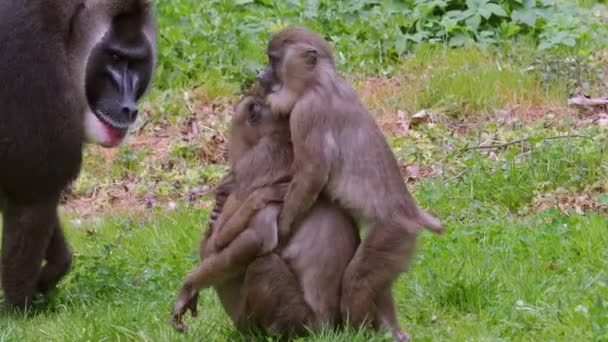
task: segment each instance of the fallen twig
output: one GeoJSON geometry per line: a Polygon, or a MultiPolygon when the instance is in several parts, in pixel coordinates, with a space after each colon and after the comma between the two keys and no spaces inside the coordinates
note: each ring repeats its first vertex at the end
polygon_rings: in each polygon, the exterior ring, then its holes
{"type": "Polygon", "coordinates": [[[608,98],[592,98],[580,95],[576,96],[568,99],[568,105],[587,106],[591,107],[594,106],[599,106],[608,105],[608,98]]]}
{"type": "MultiPolygon", "coordinates": [[[[474,146],[461,149],[460,151],[467,151],[479,149],[492,149],[505,147],[516,144],[528,141],[529,137],[513,141],[500,144],[474,146]]],[[[564,135],[562,136],[556,136],[544,138],[541,141],[561,139],[571,138],[575,138],[592,139],[592,138],[587,136],[581,135],[564,135]]]]}

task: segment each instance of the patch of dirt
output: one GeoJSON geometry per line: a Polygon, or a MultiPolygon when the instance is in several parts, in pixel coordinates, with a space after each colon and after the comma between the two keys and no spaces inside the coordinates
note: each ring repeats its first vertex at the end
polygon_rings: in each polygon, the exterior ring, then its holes
{"type": "Polygon", "coordinates": [[[431,167],[427,166],[421,166],[417,164],[413,164],[409,165],[400,165],[400,169],[402,177],[406,180],[406,182],[410,184],[415,182],[422,178],[428,177],[433,175],[437,172],[431,167]]]}
{"type": "Polygon", "coordinates": [[[412,112],[413,108],[405,108],[399,107],[400,101],[393,101],[404,96],[404,92],[416,91],[416,87],[410,84],[416,80],[410,80],[405,75],[390,78],[376,77],[364,79],[355,77],[352,81],[356,86],[363,102],[375,116],[379,126],[385,133],[393,135],[407,134],[412,127],[416,120],[416,116],[423,112],[429,115],[429,120],[422,124],[430,123],[443,124],[456,134],[466,135],[469,131],[476,130],[484,123],[490,121],[500,125],[518,127],[540,121],[551,127],[563,124],[566,118],[575,128],[591,124],[597,124],[598,120],[608,120],[597,115],[592,116],[573,107],[550,105],[531,105],[515,104],[504,108],[496,109],[489,113],[468,113],[459,119],[455,119],[438,110],[428,109],[423,109],[417,112],[412,112]]]}
{"type": "MultiPolygon", "coordinates": [[[[233,105],[229,99],[218,99],[210,102],[200,102],[188,108],[192,111],[173,125],[163,119],[153,122],[147,120],[130,134],[124,144],[132,151],[146,151],[145,163],[152,165],[160,165],[164,168],[175,170],[183,166],[166,162],[172,152],[171,143],[179,139],[186,144],[196,145],[196,158],[201,165],[222,164],[227,163],[227,139],[224,132],[226,124],[232,115],[233,105]]],[[[61,210],[81,218],[86,218],[97,215],[114,214],[133,214],[142,213],[155,207],[174,209],[178,204],[207,209],[211,202],[202,198],[214,184],[208,184],[199,189],[192,189],[185,197],[175,194],[162,197],[135,193],[134,188],[148,175],[137,175],[133,177],[114,178],[110,184],[99,184],[86,195],[75,195],[70,187],[63,194],[61,210]]],[[[119,150],[103,148],[99,146],[88,146],[89,154],[100,156],[106,166],[118,163],[119,150]]],[[[148,117],[154,115],[148,112],[148,117]]]]}
{"type": "Polygon", "coordinates": [[[571,192],[561,188],[549,193],[538,193],[532,204],[535,214],[551,208],[558,208],[562,214],[569,216],[573,211],[578,214],[583,214],[587,211],[593,211],[601,214],[608,215],[608,201],[604,200],[600,200],[600,196],[607,193],[607,186],[596,186],[586,190],[578,192],[571,192]]]}

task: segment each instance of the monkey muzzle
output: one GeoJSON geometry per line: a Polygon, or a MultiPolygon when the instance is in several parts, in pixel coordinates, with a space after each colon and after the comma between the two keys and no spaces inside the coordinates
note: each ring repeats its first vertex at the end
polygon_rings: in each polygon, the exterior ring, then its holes
{"type": "Polygon", "coordinates": [[[266,94],[268,94],[272,92],[272,87],[275,82],[273,75],[272,68],[268,65],[262,72],[258,73],[256,77],[260,85],[263,89],[266,94]]]}

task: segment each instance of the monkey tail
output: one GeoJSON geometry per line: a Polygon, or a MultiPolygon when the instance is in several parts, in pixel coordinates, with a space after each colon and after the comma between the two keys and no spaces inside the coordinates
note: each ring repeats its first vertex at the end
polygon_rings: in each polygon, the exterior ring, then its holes
{"type": "Polygon", "coordinates": [[[430,214],[424,210],[419,209],[418,216],[416,220],[419,225],[427,228],[433,232],[438,234],[442,234],[444,232],[444,228],[440,220],[430,214]]]}
{"type": "Polygon", "coordinates": [[[394,227],[401,227],[401,229],[405,229],[408,233],[413,234],[418,232],[424,228],[428,229],[432,232],[437,234],[441,234],[444,232],[444,228],[440,220],[420,208],[416,208],[415,214],[410,214],[409,216],[403,215],[399,215],[394,219],[390,220],[394,227]]]}

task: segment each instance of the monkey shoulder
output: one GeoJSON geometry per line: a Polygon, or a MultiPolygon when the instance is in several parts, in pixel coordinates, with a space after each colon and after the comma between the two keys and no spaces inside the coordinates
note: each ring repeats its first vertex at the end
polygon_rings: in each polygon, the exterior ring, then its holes
{"type": "Polygon", "coordinates": [[[28,49],[49,43],[54,43],[53,38],[65,31],[69,25],[69,21],[75,8],[81,3],[81,0],[66,0],[58,1],[30,0],[28,1],[0,1],[0,37],[9,38],[9,40],[1,39],[0,41],[7,42],[13,41],[19,44],[28,44],[28,49]],[[5,27],[11,30],[4,30],[5,27]]]}

